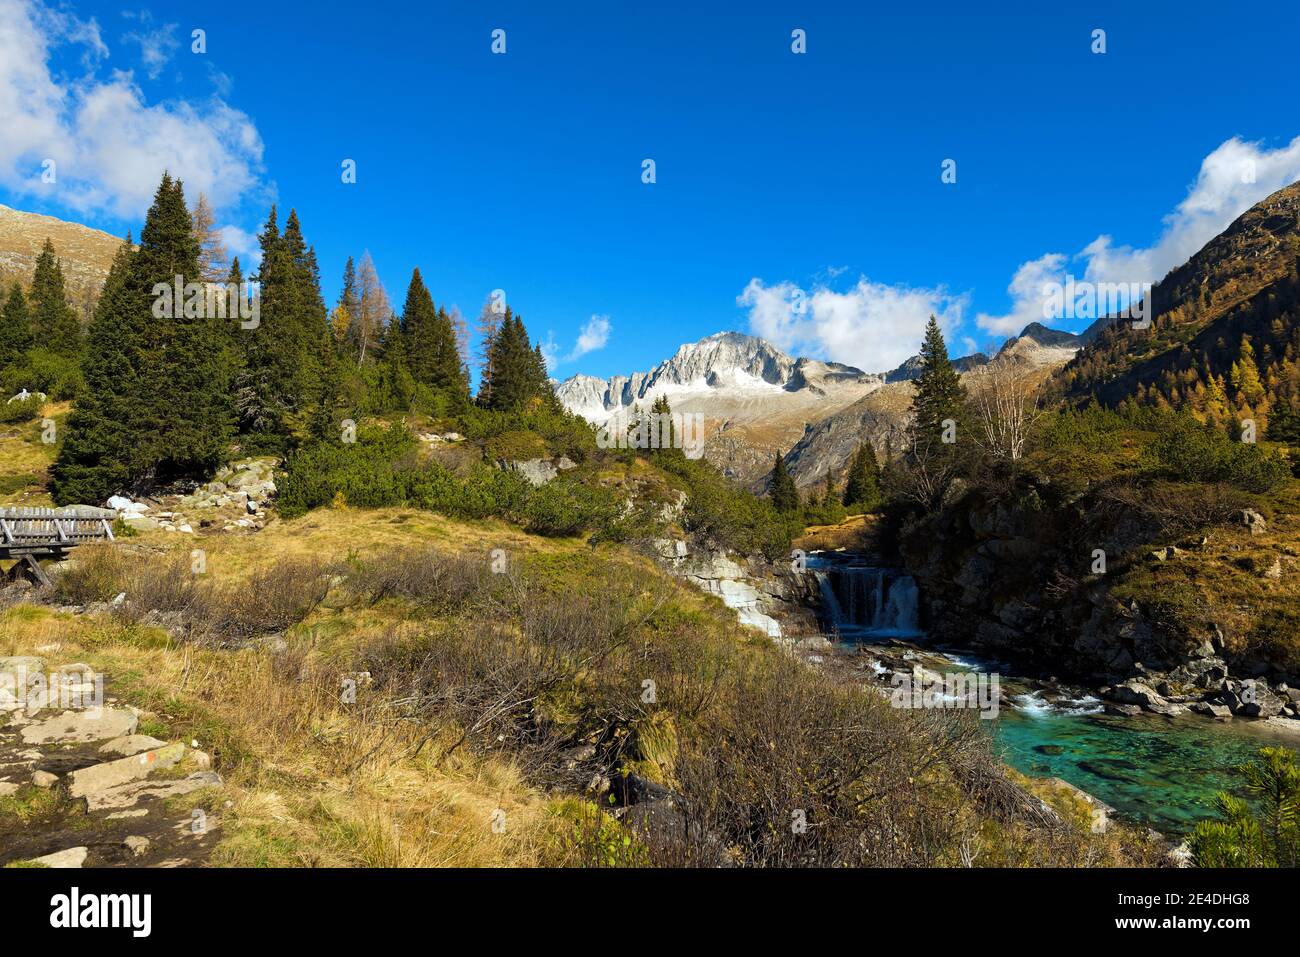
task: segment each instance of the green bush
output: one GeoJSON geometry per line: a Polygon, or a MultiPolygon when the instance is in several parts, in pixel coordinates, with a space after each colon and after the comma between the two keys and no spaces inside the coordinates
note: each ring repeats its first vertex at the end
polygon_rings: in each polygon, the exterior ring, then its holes
{"type": "Polygon", "coordinates": [[[358,431],[355,443],[319,442],[296,451],[286,460],[286,476],[278,485],[277,503],[282,517],[293,518],[317,507],[330,504],[339,492],[350,505],[361,507],[380,507],[405,503],[408,484],[407,474],[415,468],[416,439],[404,428],[398,425],[387,428],[363,426],[358,431]]]}
{"type": "Polygon", "coordinates": [[[688,500],[684,520],[686,531],[709,538],[722,547],[746,554],[761,554],[772,560],[788,555],[792,539],[803,527],[802,516],[784,515],[776,510],[768,499],[761,499],[730,481],[705,460],[666,457],[659,461],[662,467],[682,478],[687,486],[688,500]]]}
{"type": "Polygon", "coordinates": [[[618,506],[614,495],[606,490],[586,485],[576,480],[565,477],[556,479],[533,490],[523,508],[526,530],[532,533],[553,536],[575,535],[587,530],[600,529],[614,522],[618,513],[618,506]]]}
{"type": "Polygon", "coordinates": [[[1266,747],[1259,750],[1260,762],[1241,765],[1237,770],[1254,804],[1226,793],[1219,793],[1216,803],[1221,818],[1198,822],[1189,841],[1193,862],[1199,867],[1296,867],[1300,862],[1300,771],[1296,764],[1296,752],[1282,747],[1266,747]]]}
{"type": "Polygon", "coordinates": [[[529,494],[530,485],[515,473],[484,465],[477,467],[466,479],[459,479],[444,467],[433,464],[407,475],[406,501],[426,509],[457,518],[478,519],[493,516],[510,517],[519,513],[529,494]]]}
{"type": "Polygon", "coordinates": [[[24,400],[0,402],[0,423],[6,424],[31,421],[39,415],[43,406],[42,400],[34,395],[24,400]]]}
{"type": "Polygon", "coordinates": [[[78,360],[38,348],[29,351],[22,359],[6,368],[0,376],[0,391],[7,397],[18,393],[24,388],[31,392],[44,392],[50,399],[58,401],[74,399],[84,385],[78,360]]]}
{"type": "Polygon", "coordinates": [[[547,456],[546,442],[535,432],[520,430],[513,430],[495,435],[487,440],[484,447],[484,455],[490,462],[525,460],[547,456]]]}
{"type": "Polygon", "coordinates": [[[1276,451],[1251,443],[1235,441],[1221,431],[1202,424],[1186,413],[1168,416],[1158,436],[1148,451],[1158,469],[1177,479],[1198,482],[1226,482],[1252,492],[1267,492],[1290,477],[1290,467],[1286,459],[1276,451]]]}

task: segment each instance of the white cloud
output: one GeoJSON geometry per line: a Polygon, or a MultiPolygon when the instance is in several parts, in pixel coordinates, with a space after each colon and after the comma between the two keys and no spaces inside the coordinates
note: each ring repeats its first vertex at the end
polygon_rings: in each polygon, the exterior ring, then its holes
{"type": "Polygon", "coordinates": [[[553,332],[548,331],[547,338],[540,346],[549,370],[561,364],[572,361],[591,352],[604,348],[608,343],[612,328],[608,315],[593,314],[581,329],[573,349],[566,355],[555,340],[553,332]]]}
{"type": "Polygon", "coordinates": [[[555,340],[553,331],[548,331],[546,340],[539,343],[539,346],[548,371],[552,370],[563,361],[560,356],[558,343],[555,340]]]}
{"type": "Polygon", "coordinates": [[[147,10],[143,10],[138,13],[122,12],[125,18],[139,20],[140,29],[123,34],[122,41],[139,45],[141,52],[141,61],[150,79],[157,79],[180,45],[176,32],[178,27],[177,23],[171,23],[154,26],[152,14],[147,10]]]}
{"type": "Polygon", "coordinates": [[[581,331],[574,349],[568,357],[570,361],[589,353],[604,348],[608,342],[611,330],[610,321],[608,315],[593,315],[585,325],[581,331]]]}
{"type": "Polygon", "coordinates": [[[1030,323],[1045,321],[1043,286],[1055,282],[1064,284],[1066,257],[1058,253],[1049,253],[1037,259],[1022,264],[1016,271],[1008,287],[1014,304],[1007,315],[995,316],[981,313],[976,316],[976,324],[986,331],[1000,335],[1016,335],[1030,323]]]}
{"type": "Polygon", "coordinates": [[[256,270],[261,261],[261,251],[258,238],[255,234],[234,225],[223,225],[217,231],[229,258],[239,257],[242,272],[246,275],[256,270]]]}
{"type": "Polygon", "coordinates": [[[1092,283],[1154,284],[1196,253],[1241,214],[1272,193],[1300,179],[1300,135],[1285,146],[1273,149],[1235,137],[1224,142],[1205,158],[1186,198],[1163,219],[1163,230],[1151,247],[1116,246],[1111,235],[1101,235],[1073,257],[1053,252],[1021,265],[1008,288],[1013,301],[1010,313],[1000,316],[981,314],[976,319],[978,326],[994,333],[1016,333],[1029,322],[1044,320],[1042,285],[1048,282],[1064,282],[1069,262],[1079,265],[1075,278],[1092,283]]]}
{"type": "Polygon", "coordinates": [[[216,208],[233,205],[260,186],[263,146],[252,120],[217,97],[198,103],[180,101],[148,102],[130,71],[113,71],[106,80],[96,75],[95,64],[106,52],[96,24],[42,5],[38,0],[0,0],[0,115],[5,118],[5,135],[0,138],[0,184],[16,193],[48,197],[81,212],[105,212],[122,219],[139,220],[146,211],[164,169],[183,180],[190,195],[205,191],[216,208]],[[85,47],[86,74],[70,81],[53,73],[50,60],[56,48],[68,42],[85,47]],[[57,182],[41,183],[42,162],[48,158],[57,161],[57,182]]]}
{"type": "Polygon", "coordinates": [[[842,293],[820,285],[809,292],[789,281],[769,286],[760,279],[752,278],[737,300],[738,304],[749,308],[749,330],[789,353],[810,353],[874,372],[891,370],[916,353],[929,315],[935,315],[943,329],[951,333],[959,326],[968,297],[949,293],[943,286],[931,289],[873,283],[863,276],[853,288],[842,293]]]}

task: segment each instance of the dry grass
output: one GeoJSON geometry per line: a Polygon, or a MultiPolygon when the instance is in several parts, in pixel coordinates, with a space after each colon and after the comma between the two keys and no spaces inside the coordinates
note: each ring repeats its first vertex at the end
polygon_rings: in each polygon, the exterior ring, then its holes
{"type": "MultiPolygon", "coordinates": [[[[173,579],[196,540],[174,535],[131,542],[126,564],[159,572],[152,600],[173,606],[175,618],[156,623],[148,614],[73,615],[20,603],[0,613],[0,654],[44,653],[55,664],[82,660],[110,676],[109,693],[146,710],[141,732],[200,743],[228,784],[206,803],[222,834],[213,864],[260,866],[481,866],[675,864],[960,864],[965,846],[977,843],[998,863],[1076,863],[1094,853],[1088,839],[1035,825],[1011,804],[985,746],[960,726],[893,713],[873,697],[787,658],[771,641],[743,630],[718,600],[667,577],[647,560],[617,547],[532,539],[501,527],[384,510],[323,513],[212,543],[207,569],[215,595],[256,588],[265,576],[327,563],[349,576],[276,640],[228,647],[178,640],[166,631],[206,608],[173,579]],[[695,829],[662,818],[649,829],[626,828],[580,796],[602,774],[609,782],[592,795],[615,807],[652,784],[674,788],[695,829]],[[791,807],[805,808],[816,827],[805,839],[786,834],[791,807]],[[506,550],[507,573],[483,576],[490,545],[506,550]],[[641,697],[647,676],[657,684],[657,702],[641,697]]],[[[92,559],[80,573],[85,594],[107,595],[92,559]]]]}
{"type": "MultiPolygon", "coordinates": [[[[0,425],[0,505],[13,505],[48,507],[53,504],[45,485],[48,480],[48,469],[54,459],[57,447],[40,442],[40,428],[38,420],[33,422],[0,425]]],[[[71,404],[66,402],[46,403],[42,415],[56,419],[56,427],[62,427],[71,404]]]]}
{"type": "Polygon", "coordinates": [[[865,550],[874,550],[879,534],[879,517],[874,515],[852,515],[836,525],[810,526],[793,542],[793,547],[807,551],[844,549],[865,550]]]}
{"type": "Polygon", "coordinates": [[[363,689],[352,706],[340,700],[337,665],[314,649],[309,635],[296,640],[286,655],[258,649],[214,650],[171,642],[156,628],[129,627],[21,604],[0,614],[0,647],[5,655],[42,653],[52,661],[87,661],[110,676],[109,693],[146,709],[142,730],[172,739],[199,740],[227,781],[209,808],[224,828],[214,864],[241,866],[517,866],[542,863],[546,849],[555,845],[547,798],[528,786],[507,756],[466,756],[446,767],[436,746],[415,754],[410,736],[393,734],[375,715],[363,689]],[[493,814],[505,813],[505,833],[493,833],[493,814]]]}

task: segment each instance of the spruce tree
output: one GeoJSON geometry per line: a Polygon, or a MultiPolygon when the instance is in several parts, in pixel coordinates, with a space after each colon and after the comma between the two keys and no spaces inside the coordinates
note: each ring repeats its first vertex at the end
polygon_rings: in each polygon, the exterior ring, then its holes
{"type": "Polygon", "coordinates": [[[227,447],[233,416],[231,405],[231,360],[228,343],[230,319],[210,315],[208,298],[171,303],[170,315],[158,306],[157,290],[173,286],[179,276],[183,284],[202,282],[199,261],[200,248],[185,201],[181,182],[165,174],[141,233],[140,245],[132,264],[132,287],[150,306],[139,346],[139,438],[146,451],[145,474],[135,478],[146,482],[154,476],[165,482],[178,477],[200,478],[218,464],[227,447]]]}
{"type": "Polygon", "coordinates": [[[67,301],[64,278],[60,263],[56,258],[52,242],[47,238],[41,253],[37,256],[30,297],[30,308],[35,346],[68,357],[75,357],[81,348],[81,333],[76,313],[67,301]]]}
{"type": "Polygon", "coordinates": [[[117,251],[90,323],[83,369],[85,385],[67,421],[65,437],[51,470],[53,498],[57,504],[98,503],[115,493],[126,490],[140,469],[140,444],[137,440],[134,398],[140,394],[136,368],[140,318],[144,303],[131,287],[133,249],[130,235],[117,251]]]}
{"type": "Polygon", "coordinates": [[[493,340],[489,362],[492,373],[483,380],[481,394],[486,393],[486,406],[493,409],[519,411],[540,394],[540,383],[545,382],[545,370],[540,355],[531,345],[521,319],[507,307],[497,334],[493,340]]]}
{"type": "Polygon", "coordinates": [[[945,428],[944,421],[960,422],[965,398],[965,388],[950,361],[945,340],[932,314],[927,325],[920,353],[921,371],[914,383],[915,393],[911,406],[918,442],[939,443],[945,428]]]}
{"type": "Polygon", "coordinates": [[[291,211],[282,233],[278,227],[274,206],[259,238],[263,257],[258,276],[261,298],[260,324],[247,338],[245,367],[237,391],[241,429],[247,433],[261,433],[281,442],[291,436],[297,428],[304,427],[313,408],[328,391],[325,380],[329,360],[322,346],[329,341],[328,317],[319,285],[319,271],[314,250],[307,246],[295,211],[291,211]]]}
{"type": "Polygon", "coordinates": [[[800,507],[799,495],[793,479],[786,468],[782,454],[778,451],[775,456],[775,461],[770,482],[770,492],[771,500],[776,509],[781,512],[794,512],[800,507]]]}
{"type": "Polygon", "coordinates": [[[863,442],[859,446],[851,462],[842,501],[846,507],[859,506],[865,508],[871,508],[877,504],[880,496],[879,483],[879,469],[873,446],[870,442],[863,442]]]}
{"type": "Polygon", "coordinates": [[[19,283],[14,282],[0,310],[0,369],[17,362],[32,345],[32,330],[27,300],[19,283]]]}
{"type": "Polygon", "coordinates": [[[416,382],[423,385],[434,386],[437,374],[438,358],[437,310],[417,266],[412,272],[401,317],[401,325],[407,367],[416,382]]]}
{"type": "Polygon", "coordinates": [[[262,260],[256,279],[259,285],[260,305],[259,323],[255,329],[245,331],[243,341],[243,364],[236,380],[235,403],[241,434],[281,436],[287,428],[283,422],[284,390],[277,376],[286,363],[281,354],[282,338],[277,335],[284,306],[286,274],[276,208],[273,204],[259,238],[262,260]]]}

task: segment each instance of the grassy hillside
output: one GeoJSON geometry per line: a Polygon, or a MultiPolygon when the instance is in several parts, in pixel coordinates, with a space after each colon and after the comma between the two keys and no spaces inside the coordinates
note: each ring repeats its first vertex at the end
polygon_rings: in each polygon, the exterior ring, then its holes
{"type": "MultiPolygon", "coordinates": [[[[218,865],[583,865],[748,863],[957,864],[971,852],[987,864],[1143,862],[1156,850],[1121,829],[1094,836],[1068,806],[1047,813],[990,758],[988,739],[972,714],[899,712],[857,683],[843,684],[792,658],[767,639],[741,629],[720,602],[664,575],[652,562],[619,546],[533,536],[502,522],[466,523],[407,509],[333,509],[273,523],[257,534],[204,539],[208,572],[191,575],[191,538],[154,531],[111,549],[82,549],[50,604],[19,603],[0,613],[0,655],[40,653],[85,662],[109,675],[109,693],[144,710],[143,733],[200,742],[227,784],[206,806],[221,835],[208,863],[218,865]],[[797,809],[818,827],[799,833],[787,824],[797,809]],[[341,681],[357,680],[356,702],[342,701],[341,681]],[[491,550],[507,556],[506,571],[492,572],[491,550]]],[[[68,827],[79,812],[69,803],[34,807],[22,791],[0,814],[38,816],[23,826],[68,827]]]]}

